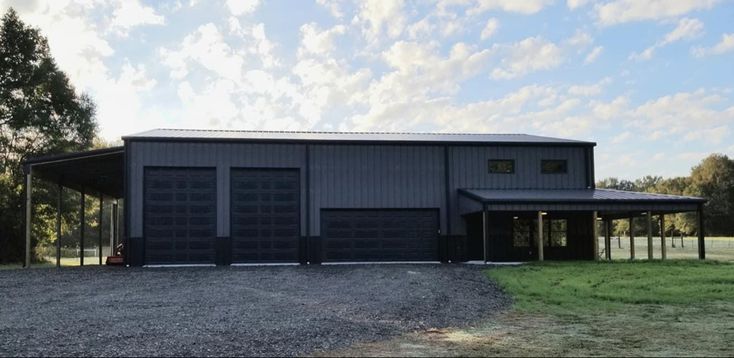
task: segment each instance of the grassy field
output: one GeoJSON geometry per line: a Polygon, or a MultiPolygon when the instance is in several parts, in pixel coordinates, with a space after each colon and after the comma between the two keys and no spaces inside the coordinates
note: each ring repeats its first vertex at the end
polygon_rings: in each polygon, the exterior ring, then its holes
{"type": "MultiPolygon", "coordinates": [[[[706,258],[710,260],[727,261],[734,262],[734,238],[730,237],[707,237],[705,241],[706,245],[706,258]]],[[[667,258],[674,259],[693,259],[698,258],[698,253],[697,238],[693,237],[684,237],[682,242],[678,236],[673,240],[668,236],[666,243],[667,258]]],[[[613,259],[628,259],[630,256],[630,242],[628,237],[620,237],[618,240],[615,236],[611,241],[611,251],[613,259]]],[[[647,260],[647,237],[635,237],[635,255],[637,260],[647,260]]],[[[661,256],[661,242],[660,237],[653,237],[653,258],[658,260],[661,256]]],[[[604,247],[604,243],[603,238],[599,238],[599,245],[601,251],[604,247]]]]}
{"type": "Polygon", "coordinates": [[[487,275],[501,284],[514,299],[513,309],[499,314],[470,329],[439,329],[419,332],[390,341],[359,345],[336,353],[348,355],[451,356],[734,356],[734,264],[711,261],[707,262],[676,260],[676,261],[632,262],[620,261],[599,263],[583,262],[531,264],[517,267],[504,267],[487,270],[487,275]]]}

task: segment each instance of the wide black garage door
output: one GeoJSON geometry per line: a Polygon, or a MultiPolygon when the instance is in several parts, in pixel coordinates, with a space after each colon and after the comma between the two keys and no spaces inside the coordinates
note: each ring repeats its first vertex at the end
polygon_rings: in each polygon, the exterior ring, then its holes
{"type": "Polygon", "coordinates": [[[298,169],[231,169],[231,219],[232,263],[287,262],[297,262],[299,253],[300,224],[299,173],[298,169]]]}
{"type": "Polygon", "coordinates": [[[345,210],[323,209],[321,213],[321,229],[323,244],[323,262],[349,261],[353,262],[372,261],[438,261],[438,232],[439,226],[437,210],[430,209],[356,210],[345,210]]]}
{"type": "Polygon", "coordinates": [[[213,264],[215,257],[216,221],[216,170],[208,168],[145,168],[144,214],[145,264],[213,264]]]}

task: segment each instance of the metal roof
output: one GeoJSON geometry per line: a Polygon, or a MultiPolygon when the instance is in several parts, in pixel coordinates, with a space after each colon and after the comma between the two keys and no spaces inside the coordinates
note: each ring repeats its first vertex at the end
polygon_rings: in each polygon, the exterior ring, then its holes
{"type": "Polygon", "coordinates": [[[123,180],[125,171],[125,147],[112,147],[108,148],[28,158],[23,163],[25,172],[32,170],[33,175],[68,188],[92,194],[100,194],[121,199],[124,195],[124,184],[123,180]]]}
{"type": "Polygon", "coordinates": [[[623,191],[607,189],[544,190],[470,189],[459,189],[461,194],[484,203],[539,203],[705,203],[705,199],[697,197],[623,191]]]}
{"type": "Polygon", "coordinates": [[[597,143],[523,134],[429,133],[385,132],[331,132],[309,131],[273,131],[251,130],[209,130],[187,129],[154,129],[145,132],[124,136],[123,139],[166,140],[209,140],[213,141],[226,140],[259,141],[302,141],[335,142],[420,142],[431,143],[435,142],[450,143],[489,143],[512,144],[532,144],[575,145],[593,146],[597,143]]]}

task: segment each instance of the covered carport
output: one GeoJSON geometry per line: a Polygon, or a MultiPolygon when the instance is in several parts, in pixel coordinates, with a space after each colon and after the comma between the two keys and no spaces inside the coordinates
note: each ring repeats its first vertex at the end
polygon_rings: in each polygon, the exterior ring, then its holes
{"type": "Polygon", "coordinates": [[[80,265],[84,265],[85,224],[85,196],[92,196],[100,199],[100,221],[98,237],[99,249],[99,264],[102,264],[102,218],[105,199],[113,201],[111,226],[110,248],[114,251],[114,243],[119,241],[118,233],[119,224],[117,220],[118,200],[124,198],[124,166],[125,160],[124,147],[112,147],[108,148],[31,158],[24,161],[24,172],[26,176],[26,215],[25,258],[24,267],[30,267],[31,261],[31,245],[33,205],[33,177],[38,178],[58,185],[58,194],[56,224],[56,265],[61,266],[61,229],[62,195],[64,188],[77,191],[81,194],[79,244],[81,254],[80,259],[80,265]]]}
{"type": "MultiPolygon", "coordinates": [[[[647,258],[653,259],[653,230],[653,220],[659,220],[660,226],[661,251],[660,258],[666,260],[665,228],[667,215],[689,212],[697,212],[698,259],[705,259],[705,240],[704,207],[706,200],[698,197],[632,192],[608,189],[546,190],[531,189],[527,190],[468,189],[460,189],[459,209],[461,214],[482,213],[482,234],[485,262],[488,257],[489,228],[492,224],[492,213],[510,213],[514,215],[532,213],[537,227],[535,240],[538,261],[544,261],[543,228],[544,217],[550,214],[568,212],[587,213],[592,223],[594,259],[599,259],[597,221],[603,222],[604,245],[604,258],[611,261],[611,233],[613,220],[629,220],[632,228],[636,218],[645,218],[647,225],[647,258]]],[[[630,258],[635,259],[634,231],[630,229],[630,258]]]]}

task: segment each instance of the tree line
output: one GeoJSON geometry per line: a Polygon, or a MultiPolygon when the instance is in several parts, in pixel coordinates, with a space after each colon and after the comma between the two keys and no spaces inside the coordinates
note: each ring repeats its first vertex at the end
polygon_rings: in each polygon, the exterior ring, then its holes
{"type": "MultiPolygon", "coordinates": [[[[689,176],[669,178],[665,179],[659,176],[647,176],[633,181],[614,178],[608,178],[598,182],[596,187],[630,191],[703,197],[709,201],[704,206],[705,214],[706,235],[711,236],[734,236],[734,160],[723,154],[712,154],[693,167],[689,176]]],[[[697,232],[696,213],[684,213],[670,216],[666,219],[666,235],[692,235],[697,232]]],[[[629,221],[615,221],[614,235],[629,235],[629,221]]],[[[637,219],[634,230],[641,233],[646,232],[646,221],[637,219]]],[[[659,232],[659,224],[655,221],[654,228],[655,232],[659,232]]]]}
{"type": "MultiPolygon", "coordinates": [[[[4,14],[0,28],[0,263],[20,261],[23,256],[24,244],[24,175],[22,163],[26,158],[48,154],[83,150],[93,148],[97,136],[97,127],[94,103],[88,95],[77,92],[64,72],[60,70],[50,54],[47,40],[38,29],[30,27],[22,22],[12,7],[4,14]]],[[[54,203],[54,205],[43,204],[34,206],[33,237],[48,241],[54,237],[55,211],[56,185],[37,180],[34,184],[33,197],[39,203],[54,203]]],[[[78,212],[79,200],[67,195],[63,204],[65,208],[64,229],[68,232],[78,225],[78,220],[73,213],[78,212]]]]}

